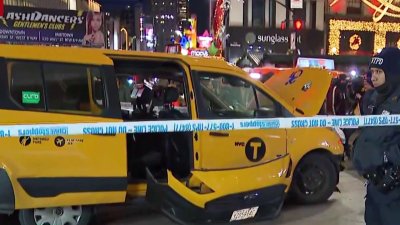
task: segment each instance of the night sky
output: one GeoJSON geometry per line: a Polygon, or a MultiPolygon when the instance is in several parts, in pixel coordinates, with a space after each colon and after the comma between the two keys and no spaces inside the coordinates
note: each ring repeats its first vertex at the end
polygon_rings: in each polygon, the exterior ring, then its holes
{"type": "MultiPolygon", "coordinates": [[[[210,1],[212,2],[212,6],[213,8],[216,0],[188,0],[189,2],[189,12],[197,15],[198,19],[198,27],[197,31],[201,34],[207,29],[208,31],[209,17],[209,5],[210,1]]],[[[150,0],[98,0],[99,3],[103,5],[103,7],[108,9],[115,8],[123,8],[127,6],[125,5],[135,5],[133,4],[139,2],[143,3],[144,7],[144,11],[146,14],[150,14],[152,5],[150,0]]]]}
{"type": "Polygon", "coordinates": [[[208,27],[209,9],[209,1],[213,1],[211,0],[189,0],[189,12],[197,15],[198,19],[198,27],[197,31],[200,35],[201,34],[207,29],[208,31],[208,27]]]}

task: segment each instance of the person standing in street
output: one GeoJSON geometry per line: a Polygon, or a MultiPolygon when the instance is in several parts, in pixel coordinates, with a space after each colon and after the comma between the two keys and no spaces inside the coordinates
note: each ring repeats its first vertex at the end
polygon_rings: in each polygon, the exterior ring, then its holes
{"type": "Polygon", "coordinates": [[[348,86],[347,75],[345,74],[341,74],[337,77],[339,78],[333,78],[332,83],[327,95],[327,106],[328,114],[331,115],[346,115],[346,103],[348,91],[347,90],[348,86]]]}
{"type": "Polygon", "coordinates": [[[361,97],[360,95],[360,113],[361,115],[365,115],[372,114],[371,110],[367,108],[372,104],[370,104],[371,100],[373,102],[376,97],[377,93],[374,89],[371,79],[372,76],[371,71],[370,71],[365,74],[363,79],[364,81],[364,93],[361,97]]]}
{"type": "MultiPolygon", "coordinates": [[[[366,225],[400,225],[400,126],[372,126],[362,128],[360,135],[355,145],[353,159],[354,166],[357,170],[366,180],[367,191],[365,203],[365,212],[364,216],[366,225]]],[[[373,57],[370,62],[371,80],[377,94],[376,98],[368,103],[371,114],[378,115],[383,115],[400,114],[400,49],[388,47],[383,49],[381,52],[373,57]]]]}

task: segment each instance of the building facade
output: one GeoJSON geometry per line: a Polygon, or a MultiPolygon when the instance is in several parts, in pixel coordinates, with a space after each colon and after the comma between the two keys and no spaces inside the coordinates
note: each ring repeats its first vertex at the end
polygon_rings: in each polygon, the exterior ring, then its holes
{"type": "Polygon", "coordinates": [[[176,30],[178,30],[179,26],[178,6],[178,0],[153,0],[152,5],[153,12],[152,13],[154,20],[154,30],[156,42],[156,51],[162,52],[167,44],[171,43],[171,38],[173,38],[176,30]]]}
{"type": "Polygon", "coordinates": [[[313,56],[334,58],[336,63],[345,65],[349,64],[356,65],[367,64],[369,57],[378,52],[385,46],[395,46],[400,47],[400,26],[397,10],[400,6],[398,1],[389,2],[382,8],[379,1],[371,0],[302,0],[302,9],[291,9],[291,0],[248,0],[246,1],[231,1],[228,23],[228,32],[229,37],[227,43],[226,56],[229,61],[234,63],[246,55],[256,64],[262,63],[266,56],[277,59],[286,55],[285,63],[290,62],[290,56],[293,52],[306,56],[313,56]],[[296,32],[293,26],[293,20],[302,20],[304,25],[301,30],[296,32]]]}
{"type": "Polygon", "coordinates": [[[328,3],[324,0],[302,0],[302,9],[291,9],[290,0],[248,0],[246,1],[231,1],[228,22],[227,32],[229,36],[226,51],[226,57],[230,62],[235,63],[245,55],[250,55],[254,62],[258,64],[269,55],[276,57],[280,55],[285,56],[292,54],[294,51],[304,55],[319,55],[325,52],[324,45],[324,28],[325,4],[328,3]],[[296,20],[302,21],[303,27],[299,30],[295,31],[292,23],[296,20]]]}
{"type": "Polygon", "coordinates": [[[53,9],[68,10],[76,10],[95,11],[99,12],[100,10],[100,4],[97,2],[93,0],[4,0],[4,4],[6,5],[15,6],[30,7],[45,8],[53,9]]]}
{"type": "Polygon", "coordinates": [[[4,13],[0,27],[0,42],[7,44],[26,44],[39,45],[62,46],[79,46],[84,47],[107,48],[107,43],[106,20],[104,14],[95,11],[99,11],[99,5],[92,1],[87,1],[71,0],[67,1],[51,0],[6,0],[4,8],[4,13]]]}
{"type": "Polygon", "coordinates": [[[180,23],[181,23],[188,20],[189,18],[189,4],[188,0],[178,0],[178,18],[180,23]]]}

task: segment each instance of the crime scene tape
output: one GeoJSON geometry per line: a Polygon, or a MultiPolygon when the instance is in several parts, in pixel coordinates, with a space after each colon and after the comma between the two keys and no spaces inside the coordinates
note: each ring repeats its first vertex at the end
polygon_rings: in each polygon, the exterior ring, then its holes
{"type": "Polygon", "coordinates": [[[178,120],[156,121],[115,122],[87,123],[53,124],[0,125],[0,137],[42,136],[75,135],[88,134],[113,135],[111,134],[134,133],[176,132],[203,131],[217,131],[236,130],[294,128],[322,128],[320,127],[353,128],[371,126],[400,126],[400,115],[371,115],[369,116],[327,116],[305,117],[278,118],[258,119],[227,119],[205,120],[178,120]]]}

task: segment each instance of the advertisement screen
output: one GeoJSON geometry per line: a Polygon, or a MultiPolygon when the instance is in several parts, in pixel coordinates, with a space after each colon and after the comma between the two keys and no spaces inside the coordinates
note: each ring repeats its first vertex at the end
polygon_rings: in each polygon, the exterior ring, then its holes
{"type": "Polygon", "coordinates": [[[311,58],[299,57],[297,61],[297,66],[301,68],[307,67],[322,68],[330,70],[334,70],[335,69],[334,60],[330,59],[316,58],[311,58]]]}
{"type": "Polygon", "coordinates": [[[4,9],[4,15],[0,20],[0,42],[5,43],[32,44],[86,46],[103,48],[105,46],[104,23],[104,17],[102,13],[98,12],[90,12],[66,10],[57,10],[22,7],[7,6],[4,9]]]}

